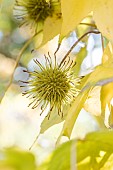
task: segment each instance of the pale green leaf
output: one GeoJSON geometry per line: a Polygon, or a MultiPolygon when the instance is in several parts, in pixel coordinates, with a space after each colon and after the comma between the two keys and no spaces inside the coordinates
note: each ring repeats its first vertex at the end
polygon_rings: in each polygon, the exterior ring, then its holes
{"type": "Polygon", "coordinates": [[[8,149],[7,149],[1,152],[2,157],[3,157],[0,161],[0,170],[6,170],[4,169],[11,170],[9,169],[14,170],[35,170],[36,167],[34,155],[29,152],[26,152],[16,148],[10,148],[8,149]]]}
{"type": "Polygon", "coordinates": [[[67,113],[70,107],[69,105],[65,106],[63,108],[63,118],[61,114],[60,117],[57,112],[59,112],[57,110],[53,109],[53,112],[52,110],[49,120],[48,117],[45,117],[45,118],[41,124],[41,128],[40,133],[44,133],[48,128],[65,120],[67,113]]]}
{"type": "Polygon", "coordinates": [[[1,5],[0,10],[0,12],[4,12],[11,13],[12,9],[13,11],[14,0],[0,0],[1,5]]]}
{"type": "MultiPolygon", "coordinates": [[[[69,142],[68,142],[62,145],[53,152],[50,158],[50,161],[47,163],[42,164],[39,168],[39,170],[70,170],[72,165],[71,164],[71,154],[74,152],[75,155],[75,141],[71,141],[69,142]]],[[[75,168],[75,165],[74,166],[75,168]]]]}
{"type": "Polygon", "coordinates": [[[80,140],[73,140],[63,144],[54,151],[51,155],[48,160],[43,163],[39,168],[38,170],[72,170],[70,169],[75,170],[75,169],[82,170],[100,170],[101,168],[104,170],[106,169],[103,167],[108,167],[108,165],[110,162],[112,166],[109,167],[111,167],[110,170],[112,170],[113,166],[113,159],[111,159],[113,154],[113,131],[103,131],[101,132],[93,132],[88,134],[84,139],[80,140]]]}
{"type": "Polygon", "coordinates": [[[112,143],[113,137],[113,132],[107,131],[103,132],[94,132],[87,135],[84,140],[79,140],[77,143],[77,160],[78,166],[77,164],[78,170],[84,170],[84,168],[85,166],[87,170],[92,170],[90,169],[98,170],[102,168],[104,166],[108,159],[113,153],[113,141],[112,143]]]}

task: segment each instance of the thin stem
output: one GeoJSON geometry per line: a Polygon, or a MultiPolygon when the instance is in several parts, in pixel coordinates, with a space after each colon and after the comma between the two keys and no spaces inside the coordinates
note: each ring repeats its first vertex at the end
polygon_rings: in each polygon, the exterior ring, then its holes
{"type": "Polygon", "coordinates": [[[31,150],[35,144],[38,139],[38,138],[40,134],[38,134],[32,144],[29,148],[29,150],[31,150]]]}
{"type": "MultiPolygon", "coordinates": [[[[41,32],[43,31],[41,30],[37,33],[32,37],[30,37],[32,38],[28,40],[24,45],[20,51],[20,52],[17,57],[15,63],[12,74],[10,78],[9,83],[5,91],[6,92],[9,88],[11,85],[13,81],[14,73],[17,67],[22,56],[22,55],[30,43],[32,42],[33,38],[41,32]]],[[[4,97],[4,96],[3,95],[3,97],[4,97]]],[[[2,99],[3,99],[3,98],[2,97],[2,99]]]]}
{"type": "Polygon", "coordinates": [[[63,65],[62,64],[72,51],[75,47],[83,38],[89,34],[93,33],[96,34],[100,34],[100,32],[98,31],[91,31],[87,32],[83,35],[75,42],[67,53],[62,60],[59,66],[63,65]]]}
{"type": "Polygon", "coordinates": [[[55,56],[58,51],[61,45],[61,43],[59,43],[57,48],[54,54],[55,56]]]}
{"type": "MultiPolygon", "coordinates": [[[[80,23],[80,25],[86,25],[91,27],[95,27],[93,28],[97,29],[97,26],[95,24],[87,23],[80,23]]],[[[59,43],[57,48],[54,54],[55,54],[55,56],[58,51],[61,45],[61,43],[59,43]]]]}

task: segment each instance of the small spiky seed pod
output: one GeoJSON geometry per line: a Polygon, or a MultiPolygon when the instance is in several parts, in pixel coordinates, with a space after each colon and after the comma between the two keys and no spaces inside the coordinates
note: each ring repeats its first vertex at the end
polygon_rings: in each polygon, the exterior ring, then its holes
{"type": "MultiPolygon", "coordinates": [[[[73,64],[73,60],[70,64],[70,59],[69,57],[67,62],[66,59],[62,64],[58,64],[56,61],[56,57],[55,55],[55,60],[53,64],[50,54],[48,52],[48,57],[45,55],[44,54],[46,63],[44,67],[37,59],[33,61],[37,64],[36,65],[40,68],[40,72],[37,68],[33,72],[29,72],[25,70],[23,71],[29,73],[30,77],[31,78],[27,81],[21,81],[24,83],[28,85],[29,89],[24,92],[23,91],[23,95],[27,95],[27,97],[31,99],[31,103],[28,105],[31,106],[32,104],[32,109],[36,108],[38,105],[42,104],[41,109],[42,111],[40,115],[41,115],[48,105],[50,104],[50,110],[48,114],[48,119],[50,115],[50,114],[53,109],[53,108],[57,109],[59,115],[61,114],[63,118],[63,106],[67,104],[70,104],[74,98],[78,95],[79,91],[76,87],[79,83],[80,82],[80,78],[75,78],[74,74],[72,70],[73,64]]],[[[20,87],[24,87],[26,86],[22,86],[20,87]]]]}
{"type": "Polygon", "coordinates": [[[32,29],[35,29],[35,33],[36,32],[39,25],[43,24],[43,23],[47,17],[52,17],[54,14],[59,16],[60,12],[60,4],[59,0],[48,0],[50,1],[44,0],[15,0],[14,10],[14,14],[15,18],[21,21],[21,25],[27,25],[31,26],[32,29]]]}

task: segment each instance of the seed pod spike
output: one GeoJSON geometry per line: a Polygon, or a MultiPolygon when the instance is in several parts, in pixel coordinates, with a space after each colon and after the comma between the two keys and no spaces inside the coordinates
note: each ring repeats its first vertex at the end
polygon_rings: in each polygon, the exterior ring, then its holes
{"type": "MultiPolygon", "coordinates": [[[[43,66],[37,59],[33,61],[39,66],[39,68],[42,70],[38,71],[35,67],[35,70],[29,73],[30,81],[29,79],[27,84],[25,85],[29,87],[28,90],[23,93],[23,95],[29,95],[27,96],[31,101],[29,105],[29,106],[33,105],[32,108],[33,109],[37,108],[40,104],[41,106],[41,111],[40,115],[42,115],[42,114],[48,105],[50,105],[50,109],[48,114],[47,116],[49,120],[51,114],[53,111],[53,109],[57,110],[58,115],[62,115],[60,116],[63,117],[63,106],[71,103],[77,95],[78,95],[79,91],[77,88],[78,84],[79,81],[80,83],[80,79],[75,77],[73,72],[72,69],[73,63],[73,59],[71,62],[70,56],[67,61],[65,59],[63,62],[60,66],[56,64],[54,64],[53,65],[52,60],[49,52],[47,57],[45,54],[44,56],[46,64],[43,66]]],[[[56,63],[58,62],[56,61],[55,61],[56,63]]]]}

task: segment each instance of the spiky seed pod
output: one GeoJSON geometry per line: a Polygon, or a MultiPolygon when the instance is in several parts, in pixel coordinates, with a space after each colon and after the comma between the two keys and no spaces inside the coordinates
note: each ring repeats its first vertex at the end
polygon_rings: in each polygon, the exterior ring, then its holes
{"type": "Polygon", "coordinates": [[[14,10],[14,14],[15,18],[21,21],[21,25],[29,25],[33,30],[34,28],[36,33],[38,26],[44,22],[47,17],[52,17],[54,14],[58,16],[58,18],[61,13],[60,12],[60,4],[59,0],[48,0],[50,1],[44,0],[15,0],[14,10]]]}
{"type": "Polygon", "coordinates": [[[33,61],[37,64],[36,65],[41,69],[36,69],[32,72],[24,71],[29,73],[30,79],[26,82],[22,82],[28,85],[29,89],[24,92],[23,91],[23,95],[27,95],[27,97],[31,99],[31,103],[28,105],[31,106],[32,104],[32,109],[33,109],[39,106],[38,105],[42,104],[41,109],[42,110],[41,115],[43,112],[50,103],[50,110],[48,114],[48,119],[50,115],[53,108],[57,109],[59,115],[61,114],[63,118],[63,106],[67,104],[70,104],[74,98],[78,95],[79,91],[77,88],[78,83],[79,85],[80,79],[81,78],[75,78],[74,74],[72,70],[73,64],[73,62],[70,63],[70,58],[68,58],[68,61],[64,61],[62,64],[58,64],[56,61],[56,55],[55,57],[55,61],[53,64],[51,57],[49,53],[48,54],[48,58],[46,55],[45,58],[46,63],[44,67],[37,59],[33,61]]]}

